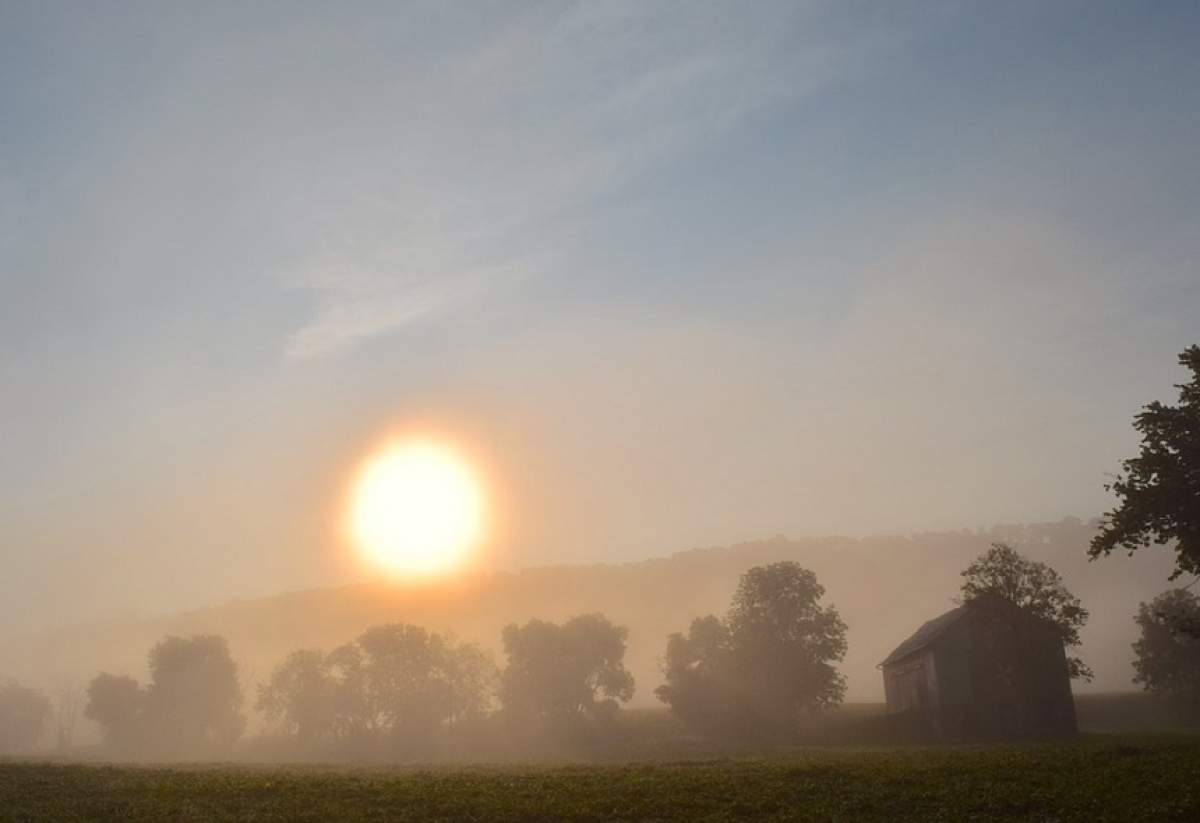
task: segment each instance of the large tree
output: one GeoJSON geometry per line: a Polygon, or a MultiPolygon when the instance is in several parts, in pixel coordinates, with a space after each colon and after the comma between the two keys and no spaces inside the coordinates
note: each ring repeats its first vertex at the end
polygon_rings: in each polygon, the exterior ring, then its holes
{"type": "Polygon", "coordinates": [[[1152,544],[1163,545],[1174,542],[1176,564],[1171,580],[1184,573],[1200,574],[1200,345],[1193,345],[1180,354],[1179,362],[1193,373],[1190,382],[1179,385],[1179,404],[1173,407],[1156,401],[1149,404],[1135,417],[1134,426],[1143,439],[1138,456],[1122,462],[1122,470],[1106,488],[1116,494],[1119,500],[1118,506],[1104,516],[1101,530],[1092,542],[1088,553],[1094,558],[1120,547],[1132,552],[1152,544]]]}
{"type": "Polygon", "coordinates": [[[438,728],[465,719],[469,706],[481,706],[487,699],[486,693],[491,681],[491,662],[473,646],[460,647],[444,636],[408,624],[391,624],[368,629],[355,643],[364,660],[362,668],[365,703],[375,725],[411,742],[427,741],[438,728]],[[478,665],[478,670],[468,670],[464,663],[469,660],[478,665]]]}
{"type": "MultiPolygon", "coordinates": [[[[1025,558],[1012,547],[1004,543],[994,543],[989,551],[974,560],[963,572],[962,597],[966,602],[982,595],[998,596],[1055,625],[1058,629],[1066,649],[1075,648],[1081,644],[1079,631],[1090,616],[1081,601],[1068,590],[1057,572],[1048,565],[1025,558]]],[[[1093,671],[1077,656],[1067,655],[1069,674],[1073,679],[1092,680],[1093,671]]]]}
{"type": "Polygon", "coordinates": [[[1200,598],[1186,589],[1173,589],[1159,595],[1149,604],[1141,603],[1135,619],[1140,629],[1140,637],[1133,645],[1136,658],[1134,664],[1136,675],[1133,682],[1142,684],[1147,690],[1164,696],[1194,712],[1200,711],[1200,605],[1200,598]]]}
{"type": "Polygon", "coordinates": [[[835,666],[847,652],[846,627],[835,607],[820,605],[825,592],[814,573],[792,562],[781,562],[751,569],[742,576],[724,621],[712,615],[693,621],[687,635],[671,634],[664,659],[665,684],[655,692],[674,712],[692,727],[711,734],[792,732],[803,714],[838,705],[844,696],[845,680],[835,666]]]}
{"type": "Polygon", "coordinates": [[[419,748],[429,743],[439,729],[458,724],[485,713],[495,676],[493,663],[474,644],[458,644],[446,637],[409,624],[389,624],[369,628],[357,640],[326,655],[313,649],[294,652],[274,670],[270,679],[260,690],[257,705],[269,720],[304,743],[381,735],[387,738],[391,747],[419,748]]]}
{"type": "Polygon", "coordinates": [[[246,721],[241,712],[242,696],[235,664],[223,637],[212,635],[197,635],[189,638],[168,636],[153,647],[149,654],[150,681],[145,691],[145,711],[148,731],[154,738],[149,742],[173,752],[185,753],[228,748],[240,737],[246,721]]]}
{"type": "Polygon", "coordinates": [[[690,727],[712,737],[725,737],[752,730],[747,716],[753,699],[743,684],[742,672],[735,663],[730,632],[726,622],[713,614],[693,620],[686,635],[676,632],[669,636],[662,664],[665,683],[655,690],[656,697],[669,705],[672,712],[690,727]]]}
{"type": "Polygon", "coordinates": [[[51,706],[46,697],[36,690],[11,681],[0,683],[0,753],[17,753],[28,752],[37,746],[43,734],[47,721],[51,714],[51,706]]]}
{"type": "Polygon", "coordinates": [[[107,673],[101,673],[91,680],[87,688],[87,702],[84,709],[84,716],[99,725],[105,742],[110,747],[119,750],[128,750],[141,742],[143,723],[144,693],[137,681],[127,676],[118,676],[107,673]]]}
{"type": "Polygon", "coordinates": [[[508,663],[502,675],[499,696],[505,711],[514,719],[556,729],[570,728],[584,718],[603,720],[612,716],[618,701],[627,702],[634,693],[634,680],[623,663],[628,633],[626,627],[614,625],[600,613],[575,616],[561,625],[534,619],[522,626],[511,624],[503,630],[502,639],[508,663]]]}
{"type": "Polygon", "coordinates": [[[267,683],[260,686],[255,706],[269,722],[306,744],[333,737],[338,729],[339,692],[342,685],[334,674],[328,656],[318,650],[299,650],[292,653],[274,669],[267,683]]]}
{"type": "Polygon", "coordinates": [[[450,691],[450,697],[447,703],[447,724],[459,725],[484,718],[493,704],[499,676],[497,669],[491,657],[473,643],[448,644],[443,665],[444,676],[450,691]]]}

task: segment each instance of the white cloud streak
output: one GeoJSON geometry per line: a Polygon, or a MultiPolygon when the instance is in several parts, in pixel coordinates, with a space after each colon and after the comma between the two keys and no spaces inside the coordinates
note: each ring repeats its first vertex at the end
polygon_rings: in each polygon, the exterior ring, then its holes
{"type": "Polygon", "coordinates": [[[328,134],[299,138],[300,148],[274,174],[305,175],[311,197],[297,217],[301,232],[313,239],[303,247],[303,262],[281,274],[287,284],[314,292],[315,314],[289,337],[286,352],[295,359],[326,355],[438,315],[504,284],[546,274],[546,260],[566,265],[572,231],[595,198],[624,190],[659,165],[721,135],[767,104],[810,92],[828,81],[853,49],[797,41],[794,9],[757,10],[732,18],[707,7],[586,3],[551,12],[533,12],[473,31],[465,44],[406,69],[345,54],[331,55],[333,62],[350,61],[347,77],[314,90],[295,83],[280,90],[303,101],[313,94],[340,96],[341,123],[328,124],[328,134]]]}

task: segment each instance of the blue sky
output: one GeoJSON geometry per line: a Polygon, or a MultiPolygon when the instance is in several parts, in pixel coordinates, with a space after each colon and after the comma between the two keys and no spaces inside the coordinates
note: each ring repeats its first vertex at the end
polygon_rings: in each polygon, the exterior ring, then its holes
{"type": "Polygon", "coordinates": [[[470,444],[502,486],[508,529],[489,559],[494,566],[633,559],[688,547],[774,534],[873,533],[1098,514],[1108,505],[1103,478],[1134,445],[1129,417],[1179,378],[1173,358],[1200,330],[1197,211],[1200,200],[1200,11],[1194,3],[962,3],[104,4],[0,2],[0,452],[0,544],[6,554],[5,607],[36,621],[123,610],[147,611],[355,578],[329,537],[342,481],[364,447],[390,426],[429,422],[470,444]]]}

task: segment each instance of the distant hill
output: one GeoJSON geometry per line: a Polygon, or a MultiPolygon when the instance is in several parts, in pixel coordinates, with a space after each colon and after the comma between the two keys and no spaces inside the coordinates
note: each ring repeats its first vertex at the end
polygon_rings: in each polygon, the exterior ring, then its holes
{"type": "Polygon", "coordinates": [[[694,617],[725,610],[740,574],[750,566],[790,559],[814,570],[849,626],[849,652],[844,664],[851,702],[882,700],[882,686],[876,664],[922,622],[952,607],[959,590],[959,572],[994,541],[1011,541],[1025,554],[1053,565],[1092,612],[1081,654],[1098,675],[1090,689],[1107,691],[1131,689],[1130,645],[1136,637],[1132,618],[1138,604],[1168,587],[1170,552],[1150,550],[1135,558],[1116,556],[1089,564],[1084,551],[1095,528],[1072,517],[1058,522],[981,530],[856,539],[834,537],[791,540],[780,537],[730,546],[686,551],[662,558],[617,565],[543,567],[471,576],[449,583],[394,586],[367,584],[283,594],[148,620],[113,621],[55,631],[21,653],[23,675],[36,682],[67,675],[82,681],[101,669],[144,677],[146,650],[164,634],[218,633],[227,637],[250,682],[261,681],[288,651],[298,648],[333,648],[375,623],[407,621],[482,643],[500,662],[499,632],[504,624],[536,617],[554,620],[597,610],[630,628],[628,661],[639,686],[634,705],[655,705],[653,689],[661,681],[657,663],[669,632],[684,630],[694,617]]]}

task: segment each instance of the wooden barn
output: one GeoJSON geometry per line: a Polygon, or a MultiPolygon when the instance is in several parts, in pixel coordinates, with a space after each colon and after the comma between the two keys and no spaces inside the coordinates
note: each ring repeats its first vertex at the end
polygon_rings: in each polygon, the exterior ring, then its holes
{"type": "Polygon", "coordinates": [[[897,722],[917,737],[938,740],[1021,739],[1071,736],[1078,732],[1065,650],[1056,626],[999,597],[981,597],[925,623],[881,663],[888,710],[897,722]]]}

